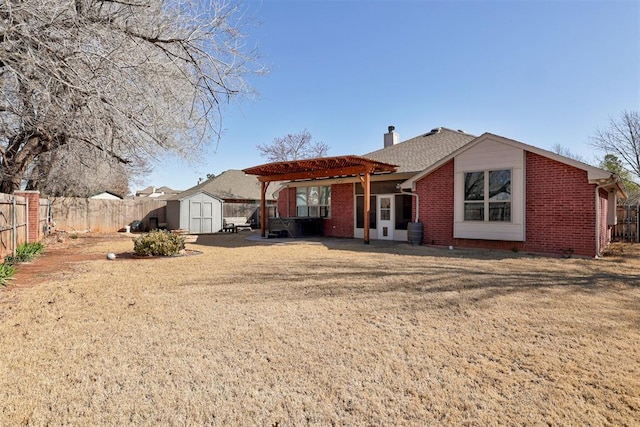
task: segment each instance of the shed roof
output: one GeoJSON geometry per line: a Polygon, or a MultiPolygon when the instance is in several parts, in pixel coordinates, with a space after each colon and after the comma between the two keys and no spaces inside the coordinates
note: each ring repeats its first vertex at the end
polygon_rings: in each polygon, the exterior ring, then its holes
{"type": "Polygon", "coordinates": [[[172,197],[168,200],[180,200],[200,192],[203,192],[224,200],[260,200],[261,196],[260,184],[258,180],[255,176],[249,175],[240,170],[227,170],[219,175],[203,182],[172,197]]]}

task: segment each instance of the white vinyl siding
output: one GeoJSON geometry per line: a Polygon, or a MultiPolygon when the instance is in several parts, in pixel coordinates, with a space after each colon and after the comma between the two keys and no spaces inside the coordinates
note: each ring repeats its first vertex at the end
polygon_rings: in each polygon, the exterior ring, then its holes
{"type": "MultiPolygon", "coordinates": [[[[456,156],[454,162],[455,167],[454,184],[454,238],[460,238],[492,240],[524,241],[525,232],[524,221],[524,150],[489,139],[481,142],[456,156]],[[478,191],[477,200],[467,199],[465,203],[465,174],[477,173],[484,175],[484,181],[489,180],[490,172],[510,170],[511,187],[509,220],[491,220],[489,211],[493,208],[487,194],[488,181],[478,191]],[[474,207],[478,207],[477,212],[472,212],[474,207]],[[467,220],[465,220],[465,204],[467,215],[467,220]]],[[[468,175],[477,177],[481,175],[468,175]]]]}

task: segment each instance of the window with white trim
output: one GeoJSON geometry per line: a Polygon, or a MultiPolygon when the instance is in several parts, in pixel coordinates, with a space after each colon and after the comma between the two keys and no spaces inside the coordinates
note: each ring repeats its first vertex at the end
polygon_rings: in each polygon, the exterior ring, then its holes
{"type": "Polygon", "coordinates": [[[296,213],[298,217],[330,217],[331,203],[331,186],[310,186],[308,187],[296,187],[296,213]]]}
{"type": "Polygon", "coordinates": [[[505,169],[503,170],[496,170],[464,172],[464,221],[472,221],[511,222],[511,169],[505,169]]]}

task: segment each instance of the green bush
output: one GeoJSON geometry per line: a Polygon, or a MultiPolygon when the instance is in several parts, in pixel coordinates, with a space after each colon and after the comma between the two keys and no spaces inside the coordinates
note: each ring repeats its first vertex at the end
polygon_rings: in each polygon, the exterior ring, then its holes
{"type": "Polygon", "coordinates": [[[185,248],[185,237],[163,230],[153,230],[134,239],[134,251],[136,255],[145,256],[176,256],[181,250],[185,248]]]}
{"type": "Polygon", "coordinates": [[[0,264],[0,285],[5,286],[7,285],[12,278],[16,271],[16,267],[12,265],[7,263],[2,263],[4,264],[0,264]]]}
{"type": "Polygon", "coordinates": [[[13,264],[23,262],[28,262],[34,259],[38,255],[42,253],[44,249],[44,245],[40,242],[32,242],[30,243],[23,243],[17,247],[15,255],[10,255],[5,258],[5,263],[9,264],[13,264]]]}

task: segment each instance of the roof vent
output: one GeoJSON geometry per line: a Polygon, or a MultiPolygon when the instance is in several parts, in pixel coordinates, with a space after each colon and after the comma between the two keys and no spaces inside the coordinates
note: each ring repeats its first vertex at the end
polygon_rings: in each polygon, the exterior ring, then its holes
{"type": "Polygon", "coordinates": [[[461,133],[467,133],[463,130],[459,129],[457,131],[461,133]]]}
{"type": "Polygon", "coordinates": [[[433,129],[427,133],[422,136],[424,137],[436,134],[440,132],[442,128],[440,127],[433,129]]]}

